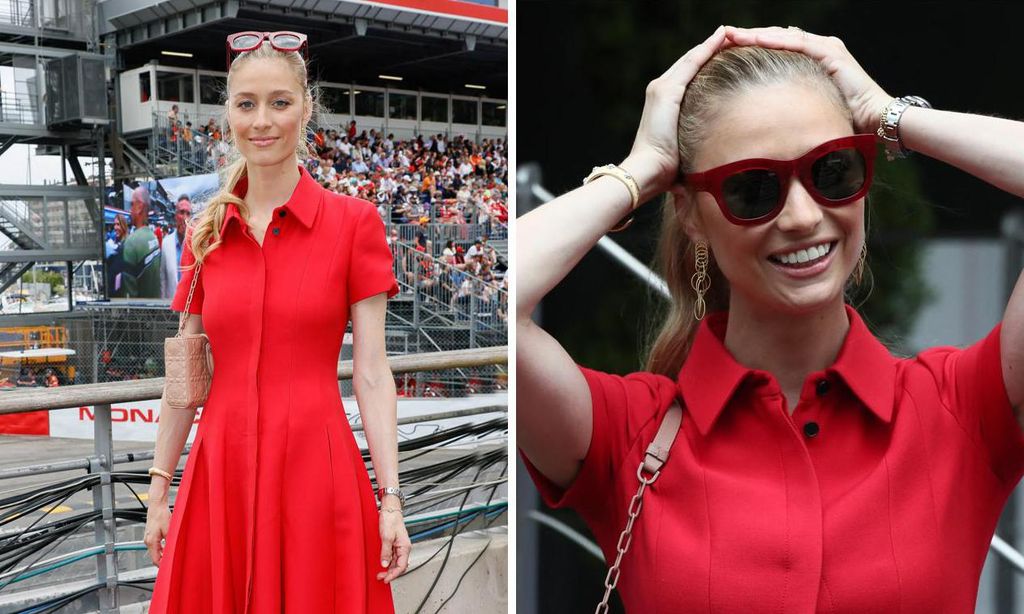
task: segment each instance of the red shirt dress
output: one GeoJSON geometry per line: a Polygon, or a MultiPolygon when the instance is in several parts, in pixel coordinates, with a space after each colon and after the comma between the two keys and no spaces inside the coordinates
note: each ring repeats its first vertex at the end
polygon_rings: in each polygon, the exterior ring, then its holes
{"type": "Polygon", "coordinates": [[[686,612],[819,612],[860,614],[876,612],[974,612],[981,569],[1001,510],[1024,471],[1024,438],[1008,400],[1001,372],[998,324],[987,337],[965,349],[933,347],[913,358],[897,359],[871,334],[854,309],[846,307],[851,327],[834,365],[806,377],[796,411],[789,416],[784,395],[772,374],[739,365],[723,345],[728,313],[710,314],[699,327],[693,348],[676,381],[649,372],[618,376],[582,368],[593,398],[593,438],[579,474],[567,490],[561,490],[526,463],[544,501],[550,506],[576,508],[591,528],[608,561],[614,561],[618,536],[625,525],[627,505],[637,488],[636,468],[674,397],[685,406],[682,424],[662,474],[647,491],[630,550],[624,557],[619,588],[628,612],[643,614],[686,612]]]}
{"type": "MultiPolygon", "coordinates": [[[[152,614],[226,614],[393,613],[391,587],[379,581],[381,543],[375,498],[364,463],[344,413],[337,378],[337,363],[352,304],[379,293],[397,294],[383,223],[371,203],[326,191],[300,166],[301,178],[289,200],[274,211],[261,248],[233,204],[228,204],[221,230],[222,244],[209,254],[201,269],[189,311],[201,315],[216,364],[211,386],[176,498],[150,608],[152,614]]],[[[194,270],[184,271],[170,309],[182,312],[194,270]]],[[[195,262],[188,240],[184,241],[183,266],[195,262]]],[[[234,192],[243,197],[248,186],[243,178],[234,192]]]]}

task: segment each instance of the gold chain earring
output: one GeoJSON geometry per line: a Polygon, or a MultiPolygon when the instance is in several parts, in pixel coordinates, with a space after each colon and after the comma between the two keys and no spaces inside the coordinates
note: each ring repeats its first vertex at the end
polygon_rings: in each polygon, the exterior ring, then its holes
{"type": "Polygon", "coordinates": [[[867,252],[866,241],[862,246],[859,259],[853,274],[853,278],[856,284],[860,285],[862,282],[867,252]]]}
{"type": "Polygon", "coordinates": [[[707,273],[707,267],[709,260],[709,255],[708,244],[704,241],[697,241],[694,246],[695,262],[695,271],[691,278],[690,283],[696,295],[693,308],[693,313],[696,320],[701,321],[706,312],[706,305],[704,297],[710,286],[710,279],[707,273]]]}

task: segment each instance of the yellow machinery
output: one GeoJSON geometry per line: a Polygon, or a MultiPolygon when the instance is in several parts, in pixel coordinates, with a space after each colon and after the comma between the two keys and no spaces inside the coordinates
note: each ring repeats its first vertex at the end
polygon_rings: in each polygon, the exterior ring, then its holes
{"type": "Polygon", "coordinates": [[[60,326],[26,326],[24,327],[0,328],[0,387],[10,387],[18,382],[23,369],[30,371],[37,384],[44,385],[44,376],[47,369],[53,369],[62,385],[74,382],[75,374],[74,358],[76,351],[66,347],[68,341],[67,328],[60,326]]]}

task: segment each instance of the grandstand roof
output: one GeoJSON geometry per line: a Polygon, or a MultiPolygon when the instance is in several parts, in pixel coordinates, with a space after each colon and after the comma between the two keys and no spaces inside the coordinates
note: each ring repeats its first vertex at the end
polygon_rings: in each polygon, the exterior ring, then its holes
{"type": "Polygon", "coordinates": [[[456,0],[267,0],[208,1],[144,0],[102,0],[99,5],[102,36],[115,40],[127,67],[139,66],[155,59],[164,64],[224,71],[225,67],[224,39],[230,33],[245,30],[296,30],[309,36],[312,69],[319,80],[356,83],[498,98],[507,98],[507,9],[456,0]],[[162,55],[162,51],[192,52],[192,59],[162,55]],[[380,73],[403,77],[401,82],[381,80],[380,73]],[[487,90],[465,88],[466,83],[484,85],[487,90]]]}

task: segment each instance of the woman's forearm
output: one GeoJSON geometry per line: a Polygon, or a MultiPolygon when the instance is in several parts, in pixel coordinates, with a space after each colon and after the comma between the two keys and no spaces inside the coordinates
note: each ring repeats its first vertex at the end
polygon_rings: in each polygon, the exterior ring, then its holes
{"type": "MultiPolygon", "coordinates": [[[[517,259],[516,294],[517,320],[527,322],[542,298],[560,282],[605,233],[630,212],[630,195],[626,186],[614,177],[602,176],[586,185],[572,190],[518,218],[516,222],[517,259]]],[[[621,166],[634,174],[641,189],[641,203],[652,195],[643,192],[650,180],[640,174],[649,166],[627,159],[621,166]]]]}
{"type": "MultiPolygon", "coordinates": [[[[196,411],[186,411],[171,409],[162,398],[161,407],[154,453],[153,466],[173,474],[176,468],[186,441],[195,419],[196,411]]],[[[161,502],[166,501],[170,485],[167,479],[157,475],[153,475],[151,480],[148,492],[150,502],[161,502]]]]}
{"type": "Polygon", "coordinates": [[[1014,195],[1024,197],[1024,122],[979,115],[913,107],[904,110],[899,127],[900,137],[907,148],[952,165],[1014,195]]]}
{"type": "Polygon", "coordinates": [[[397,398],[393,375],[387,365],[382,369],[378,368],[372,373],[353,373],[353,384],[377,482],[378,487],[398,486],[397,429],[397,398]]]}

